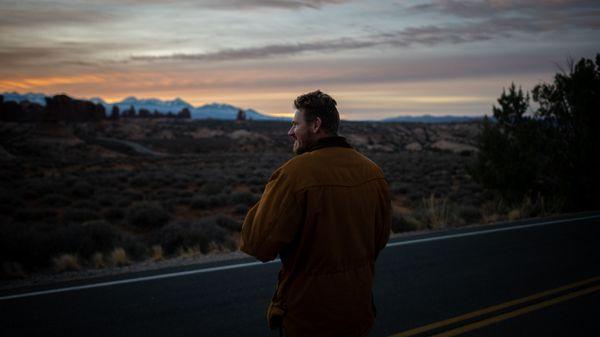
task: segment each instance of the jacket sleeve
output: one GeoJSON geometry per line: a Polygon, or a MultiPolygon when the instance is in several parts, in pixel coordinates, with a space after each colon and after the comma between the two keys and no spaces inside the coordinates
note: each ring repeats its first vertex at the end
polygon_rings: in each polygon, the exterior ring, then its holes
{"type": "Polygon", "coordinates": [[[380,216],[378,230],[375,240],[376,240],[375,245],[376,249],[375,258],[379,255],[379,253],[386,245],[389,239],[390,235],[392,219],[392,214],[391,197],[388,184],[386,180],[382,179],[380,183],[381,188],[380,191],[380,210],[379,214],[380,216]]]}
{"type": "Polygon", "coordinates": [[[302,208],[294,191],[291,178],[279,169],[273,174],[267,184],[260,200],[249,211],[245,218],[242,228],[240,249],[264,262],[275,259],[277,255],[283,246],[292,242],[304,220],[302,208]]]}

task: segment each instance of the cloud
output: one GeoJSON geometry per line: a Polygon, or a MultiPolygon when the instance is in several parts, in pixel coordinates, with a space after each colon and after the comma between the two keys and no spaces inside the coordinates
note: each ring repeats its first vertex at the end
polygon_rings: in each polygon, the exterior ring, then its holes
{"type": "Polygon", "coordinates": [[[258,9],[265,8],[288,9],[310,8],[317,9],[327,5],[334,5],[348,2],[348,0],[202,0],[198,1],[192,0],[172,0],[168,1],[160,0],[122,0],[113,2],[118,3],[136,5],[163,5],[167,4],[170,6],[194,6],[203,8],[232,10],[241,9],[258,9]]]}
{"type": "Polygon", "coordinates": [[[332,40],[312,42],[287,44],[275,44],[252,48],[226,49],[210,53],[204,53],[188,54],[178,53],[169,55],[151,56],[146,56],[142,55],[138,56],[133,56],[129,59],[133,61],[177,60],[216,61],[225,61],[247,59],[258,59],[266,57],[297,54],[297,53],[315,51],[334,51],[363,48],[377,45],[381,43],[376,41],[361,40],[350,38],[341,38],[332,40]]]}
{"type": "Polygon", "coordinates": [[[40,4],[33,5],[30,3],[26,2],[21,6],[14,5],[10,3],[0,4],[0,9],[2,12],[2,20],[0,20],[0,29],[4,32],[11,30],[36,27],[57,26],[70,26],[68,25],[80,26],[83,24],[104,23],[117,19],[116,15],[107,11],[99,10],[87,7],[77,6],[51,6],[51,4],[44,5],[40,4]]]}
{"type": "Polygon", "coordinates": [[[310,42],[273,44],[261,46],[235,49],[226,49],[205,53],[176,53],[164,55],[134,55],[130,57],[129,61],[163,61],[168,60],[191,61],[225,61],[257,59],[279,56],[294,55],[311,52],[334,52],[379,47],[408,47],[416,45],[422,45],[459,44],[513,37],[522,34],[534,35],[544,33],[584,29],[596,30],[600,29],[600,10],[581,13],[569,12],[558,16],[550,15],[533,19],[529,17],[495,17],[473,21],[465,21],[436,25],[413,26],[399,30],[359,37],[348,37],[310,42]]]}
{"type": "Polygon", "coordinates": [[[493,0],[471,0],[467,1],[449,0],[434,0],[426,3],[415,5],[410,7],[411,10],[417,12],[435,12],[467,18],[483,18],[496,17],[509,14],[514,15],[524,15],[541,18],[550,13],[583,12],[592,9],[596,9],[600,8],[600,4],[595,0],[493,0]]]}

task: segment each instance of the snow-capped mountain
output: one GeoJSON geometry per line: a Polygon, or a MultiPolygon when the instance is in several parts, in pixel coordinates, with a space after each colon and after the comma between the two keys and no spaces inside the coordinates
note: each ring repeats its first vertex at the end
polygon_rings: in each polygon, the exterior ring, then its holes
{"type": "Polygon", "coordinates": [[[145,109],[151,112],[157,111],[161,113],[167,113],[171,112],[175,114],[186,108],[190,109],[190,111],[195,107],[179,98],[172,100],[163,101],[159,99],[149,98],[151,99],[141,99],[131,96],[119,102],[112,103],[112,104],[104,102],[97,102],[104,105],[107,111],[112,111],[113,106],[117,106],[121,111],[128,109],[133,106],[137,112],[141,109],[145,109]]]}
{"type": "Polygon", "coordinates": [[[39,93],[32,93],[20,94],[16,92],[6,92],[1,94],[4,98],[4,101],[13,101],[19,103],[22,101],[28,101],[32,103],[36,103],[42,105],[46,105],[45,99],[46,95],[39,93]]]}
{"type": "Polygon", "coordinates": [[[458,123],[469,122],[479,120],[484,118],[481,116],[455,116],[447,115],[441,116],[423,115],[421,116],[399,116],[387,118],[380,120],[383,122],[400,122],[423,123],[452,123],[450,122],[458,123]]]}
{"type": "MultiPolygon", "coordinates": [[[[164,114],[170,112],[176,114],[185,108],[189,109],[191,113],[192,119],[216,119],[233,120],[237,118],[237,114],[240,108],[229,104],[213,103],[195,107],[180,98],[165,101],[153,98],[145,99],[139,99],[131,95],[119,102],[109,103],[98,97],[94,97],[87,100],[97,104],[101,104],[105,107],[107,116],[111,113],[113,106],[117,106],[121,112],[133,106],[135,110],[146,109],[152,112],[157,111],[164,114]]],[[[19,102],[25,100],[45,105],[44,94],[37,93],[19,94],[15,92],[2,93],[5,101],[14,101],[19,102]]],[[[271,116],[260,113],[252,109],[243,109],[246,113],[246,118],[254,120],[289,120],[289,118],[271,116]]]]}
{"type": "MultiPolygon", "coordinates": [[[[191,110],[192,119],[223,119],[230,120],[237,118],[237,114],[240,108],[229,104],[211,103],[191,110]]],[[[246,119],[259,120],[289,120],[289,118],[269,116],[259,113],[252,109],[245,109],[246,119]]]]}

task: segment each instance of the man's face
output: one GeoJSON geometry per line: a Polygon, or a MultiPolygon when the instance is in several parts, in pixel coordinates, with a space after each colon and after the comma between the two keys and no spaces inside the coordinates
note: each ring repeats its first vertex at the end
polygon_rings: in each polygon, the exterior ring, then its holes
{"type": "Polygon", "coordinates": [[[314,125],[314,122],[307,122],[305,119],[304,112],[300,110],[296,110],[293,118],[292,125],[287,135],[294,139],[293,150],[296,155],[302,153],[315,142],[315,133],[313,129],[314,125]]]}

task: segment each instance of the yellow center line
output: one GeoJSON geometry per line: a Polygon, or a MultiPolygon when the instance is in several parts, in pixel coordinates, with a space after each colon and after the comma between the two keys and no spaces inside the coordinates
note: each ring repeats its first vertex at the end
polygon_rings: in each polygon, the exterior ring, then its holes
{"type": "Polygon", "coordinates": [[[535,300],[553,294],[600,280],[600,275],[599,276],[576,282],[563,286],[538,293],[522,298],[495,305],[448,319],[436,322],[389,336],[390,337],[406,337],[416,335],[431,330],[479,316],[513,306],[535,300]]]}
{"type": "Polygon", "coordinates": [[[587,288],[557,297],[549,300],[532,305],[510,312],[467,325],[432,336],[435,337],[449,337],[454,336],[489,325],[511,318],[533,311],[541,309],[570,299],[588,294],[600,290],[600,284],[589,288],[587,288]]]}

